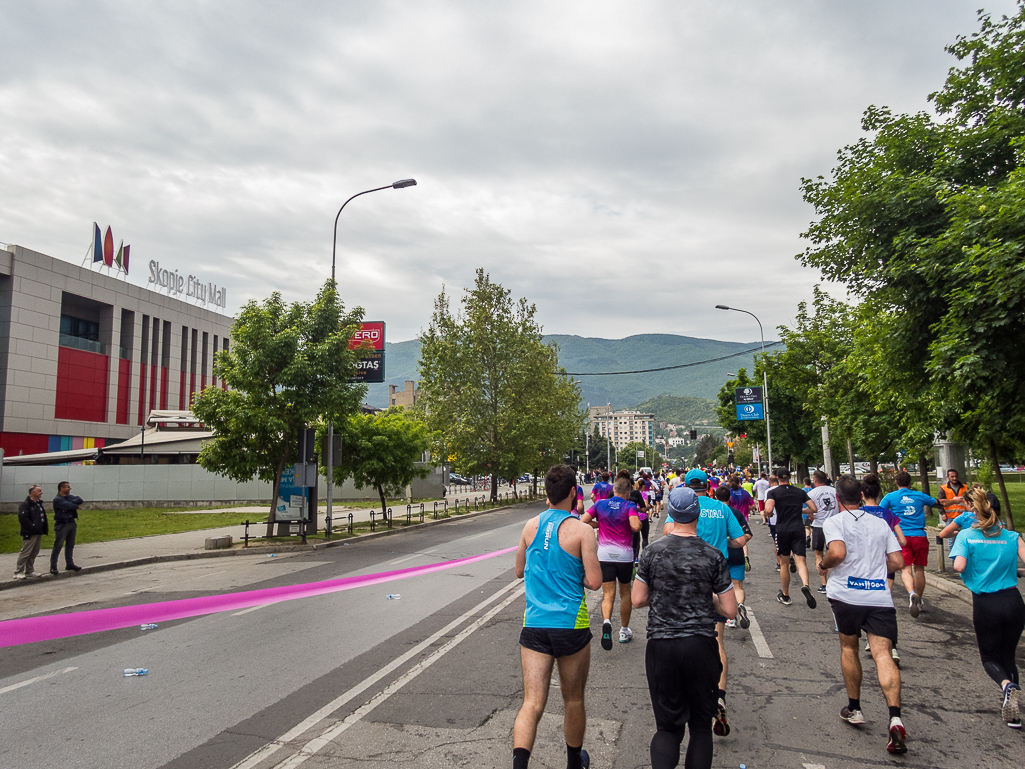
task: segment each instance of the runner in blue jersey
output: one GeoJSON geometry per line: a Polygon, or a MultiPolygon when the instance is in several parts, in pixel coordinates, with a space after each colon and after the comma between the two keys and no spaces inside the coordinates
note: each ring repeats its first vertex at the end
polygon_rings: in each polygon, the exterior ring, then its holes
{"type": "Polygon", "coordinates": [[[905,565],[901,574],[903,583],[909,595],[909,612],[911,616],[917,618],[924,607],[922,598],[925,585],[925,568],[928,562],[929,544],[925,529],[925,506],[937,508],[939,504],[936,499],[911,488],[911,477],[905,470],[896,474],[897,490],[886,495],[880,502],[880,506],[894,512],[901,520],[901,526],[906,539],[906,544],[902,549],[902,555],[905,565]]]}
{"type": "MultiPolygon", "coordinates": [[[[684,484],[699,496],[700,513],[697,523],[697,536],[720,551],[724,557],[728,557],[728,548],[743,548],[747,541],[743,529],[729,506],[723,502],[708,496],[709,476],[701,469],[691,469],[684,478],[684,484]]],[[[731,733],[725,703],[728,663],[724,644],[725,616],[717,616],[716,629],[722,668],[718,691],[718,706],[713,727],[714,735],[725,736],[731,733]]],[[[673,532],[672,504],[669,504],[662,533],[667,534],[673,532]]]]}
{"type": "Polygon", "coordinates": [[[572,519],[571,510],[576,501],[576,472],[567,465],[554,465],[544,480],[550,509],[529,520],[523,529],[515,561],[516,576],[525,579],[526,607],[520,639],[524,692],[523,704],[515,720],[513,732],[513,769],[526,769],[535,740],[537,725],[545,709],[554,664],[558,665],[561,691],[565,706],[564,729],[567,747],[567,768],[573,769],[589,767],[589,756],[582,746],[586,723],[584,690],[589,669],[591,636],[584,587],[595,590],[602,584],[595,539],[591,527],[572,519]]]}
{"type": "Polygon", "coordinates": [[[613,486],[608,482],[610,477],[609,473],[598,473],[598,479],[592,488],[591,499],[593,503],[606,499],[610,499],[613,495],[613,486]]]}

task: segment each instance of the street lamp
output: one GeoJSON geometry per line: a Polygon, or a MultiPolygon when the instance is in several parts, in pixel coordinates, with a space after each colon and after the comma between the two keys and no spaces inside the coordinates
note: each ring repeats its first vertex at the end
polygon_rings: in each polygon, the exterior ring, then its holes
{"type": "MultiPolygon", "coordinates": [[[[770,474],[772,471],[771,425],[770,420],[768,395],[767,374],[763,368],[763,403],[766,423],[768,460],[770,474]]],[[[763,328],[761,323],[757,316],[749,311],[724,305],[715,305],[716,309],[741,312],[749,315],[755,319],[759,326],[761,342],[761,352],[764,357],[764,337],[763,328]]]]}
{"type": "MultiPolygon", "coordinates": [[[[329,534],[332,519],[333,503],[333,420],[328,420],[327,445],[325,453],[327,489],[326,530],[329,534]]],[[[336,253],[338,220],[342,211],[348,203],[357,197],[373,192],[391,188],[398,189],[417,185],[416,179],[402,179],[389,185],[368,190],[355,194],[343,203],[337,214],[334,222],[331,273],[332,283],[336,280],[336,253]]]]}

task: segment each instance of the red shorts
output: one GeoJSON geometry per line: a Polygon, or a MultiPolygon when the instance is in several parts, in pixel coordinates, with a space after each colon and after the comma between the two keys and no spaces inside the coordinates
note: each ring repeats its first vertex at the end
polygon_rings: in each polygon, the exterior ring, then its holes
{"type": "Polygon", "coordinates": [[[927,565],[929,552],[929,541],[927,536],[908,536],[906,539],[906,544],[901,551],[906,566],[916,565],[925,567],[927,565]]]}
{"type": "Polygon", "coordinates": [[[758,508],[759,512],[763,512],[765,508],[765,500],[758,500],[758,508]]]}

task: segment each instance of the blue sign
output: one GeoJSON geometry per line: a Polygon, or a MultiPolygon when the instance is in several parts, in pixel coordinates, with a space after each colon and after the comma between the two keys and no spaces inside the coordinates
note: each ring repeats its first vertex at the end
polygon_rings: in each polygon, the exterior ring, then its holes
{"type": "Polygon", "coordinates": [[[752,421],[764,419],[763,406],[762,402],[752,404],[738,404],[736,407],[736,417],[738,421],[752,421]]]}
{"type": "Polygon", "coordinates": [[[295,465],[290,465],[283,468],[278,494],[275,516],[277,521],[298,521],[302,518],[305,489],[300,484],[302,480],[296,478],[295,465]]]}

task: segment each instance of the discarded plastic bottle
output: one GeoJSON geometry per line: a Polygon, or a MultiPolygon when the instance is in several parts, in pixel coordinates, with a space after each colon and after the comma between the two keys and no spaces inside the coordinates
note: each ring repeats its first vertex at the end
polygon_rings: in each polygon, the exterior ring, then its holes
{"type": "Polygon", "coordinates": [[[388,594],[387,597],[390,600],[394,599],[396,600],[401,598],[401,594],[388,594]]]}
{"type": "Polygon", "coordinates": [[[148,674],[148,669],[142,668],[131,668],[129,669],[125,669],[123,673],[124,677],[137,676],[144,676],[148,674]]]}
{"type": "Polygon", "coordinates": [[[140,630],[143,631],[157,629],[158,625],[155,623],[151,623],[147,624],[140,625],[140,630]]]}

